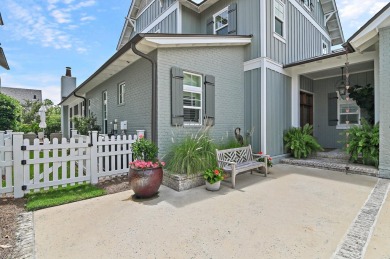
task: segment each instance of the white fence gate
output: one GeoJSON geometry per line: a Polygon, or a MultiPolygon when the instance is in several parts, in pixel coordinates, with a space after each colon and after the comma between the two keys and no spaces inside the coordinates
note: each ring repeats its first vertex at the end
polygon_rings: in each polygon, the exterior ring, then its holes
{"type": "Polygon", "coordinates": [[[91,136],[79,136],[71,138],[69,142],[63,137],[61,144],[58,143],[58,139],[54,139],[52,145],[47,138],[41,144],[37,138],[32,145],[27,139],[23,140],[23,133],[12,133],[12,138],[6,139],[4,132],[0,132],[0,171],[2,178],[0,189],[0,195],[9,195],[13,193],[15,198],[23,197],[25,193],[32,191],[48,190],[50,187],[57,188],[60,186],[74,185],[77,183],[88,183],[97,184],[100,178],[127,174],[129,168],[129,164],[132,160],[131,144],[137,139],[137,136],[126,136],[98,137],[97,131],[93,131],[91,136]]]}

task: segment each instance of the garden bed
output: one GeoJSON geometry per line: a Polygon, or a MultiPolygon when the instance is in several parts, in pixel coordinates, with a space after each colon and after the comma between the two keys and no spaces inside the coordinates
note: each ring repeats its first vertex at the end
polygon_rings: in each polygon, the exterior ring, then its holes
{"type": "Polygon", "coordinates": [[[178,174],[170,173],[169,171],[165,170],[164,169],[163,180],[163,185],[164,185],[170,188],[179,192],[182,191],[191,189],[200,186],[205,185],[205,180],[202,173],[192,175],[178,174]]]}

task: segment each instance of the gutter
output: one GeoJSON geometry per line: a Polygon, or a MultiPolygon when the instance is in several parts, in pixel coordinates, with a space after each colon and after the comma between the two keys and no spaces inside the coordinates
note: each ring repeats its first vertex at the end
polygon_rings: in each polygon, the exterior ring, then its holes
{"type": "Polygon", "coordinates": [[[85,103],[84,108],[84,117],[88,116],[87,115],[87,111],[86,113],[87,110],[86,107],[87,103],[87,99],[85,97],[77,95],[76,92],[73,92],[73,94],[75,97],[82,98],[84,101],[84,105],[85,103]]]}
{"type": "Polygon", "coordinates": [[[157,101],[157,61],[148,55],[140,51],[136,48],[136,44],[135,42],[131,42],[131,48],[134,53],[139,56],[151,62],[152,66],[152,106],[151,127],[151,141],[157,145],[157,122],[158,124],[157,117],[157,106],[158,108],[157,101]]]}

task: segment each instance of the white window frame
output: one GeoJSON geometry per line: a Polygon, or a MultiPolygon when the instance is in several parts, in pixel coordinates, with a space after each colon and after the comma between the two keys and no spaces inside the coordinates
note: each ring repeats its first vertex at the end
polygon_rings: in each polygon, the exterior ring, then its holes
{"type": "Polygon", "coordinates": [[[286,43],[286,29],[285,31],[286,25],[285,26],[286,21],[286,10],[285,5],[282,1],[278,0],[274,0],[273,13],[273,34],[275,38],[283,42],[284,43],[286,43]],[[281,17],[277,17],[275,12],[276,6],[276,2],[280,4],[282,7],[284,16],[282,21],[280,18],[281,17]],[[281,21],[282,23],[282,29],[283,35],[278,34],[275,29],[276,24],[275,23],[275,19],[277,19],[281,21]]]}
{"type": "Polygon", "coordinates": [[[107,134],[108,132],[108,94],[106,89],[102,94],[102,102],[103,124],[103,134],[107,134]],[[106,122],[107,120],[107,124],[106,122]]]}
{"type": "Polygon", "coordinates": [[[229,22],[229,18],[227,24],[222,26],[217,29],[216,28],[216,17],[222,13],[226,11],[228,14],[228,6],[224,8],[218,12],[213,15],[213,30],[214,34],[217,34],[217,30],[218,31],[228,26],[229,22]]]}
{"type": "Polygon", "coordinates": [[[312,11],[311,8],[312,0],[304,0],[303,2],[305,7],[311,12],[312,11]],[[308,5],[304,2],[307,1],[308,5]]]}
{"type": "Polygon", "coordinates": [[[200,74],[193,73],[191,72],[183,71],[183,77],[185,73],[186,74],[193,75],[200,77],[200,83],[201,81],[200,87],[196,87],[187,85],[185,85],[183,81],[183,93],[186,92],[188,92],[200,94],[200,107],[198,108],[191,106],[185,106],[183,103],[183,109],[192,109],[199,110],[200,114],[199,115],[200,122],[199,123],[193,122],[188,122],[184,121],[184,125],[203,125],[203,118],[202,120],[203,114],[203,76],[200,74]]]}
{"type": "Polygon", "coordinates": [[[125,89],[126,83],[124,82],[122,82],[118,84],[118,89],[117,87],[118,93],[118,105],[123,105],[125,102],[125,98],[124,100],[125,94],[125,89]]]}
{"type": "Polygon", "coordinates": [[[329,46],[327,42],[323,40],[322,41],[322,55],[325,55],[330,53],[329,46]],[[324,49],[325,45],[326,47],[326,53],[324,53],[324,51],[325,47],[324,49]]]}
{"type": "Polygon", "coordinates": [[[339,91],[337,91],[338,98],[337,105],[337,113],[338,125],[337,123],[336,129],[348,129],[352,126],[357,126],[361,125],[360,121],[361,117],[361,110],[360,108],[354,100],[350,98],[348,101],[341,98],[339,91]],[[350,124],[352,123],[346,124],[341,124],[341,115],[345,115],[346,114],[358,114],[358,123],[356,124],[350,124]],[[341,113],[341,105],[345,105],[346,104],[353,105],[358,107],[357,112],[355,113],[341,113]]]}

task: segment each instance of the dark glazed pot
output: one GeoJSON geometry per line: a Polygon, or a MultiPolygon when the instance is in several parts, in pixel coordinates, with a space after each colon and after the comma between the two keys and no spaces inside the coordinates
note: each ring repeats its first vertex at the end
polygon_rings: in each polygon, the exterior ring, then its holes
{"type": "Polygon", "coordinates": [[[129,182],[131,187],[134,192],[136,197],[141,198],[147,198],[151,197],[157,193],[163,179],[163,170],[160,166],[159,168],[143,169],[134,169],[130,168],[129,173],[129,182]]]}

